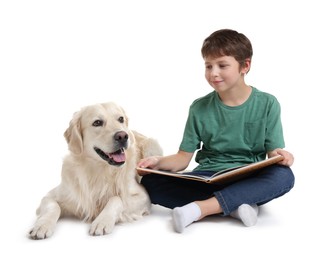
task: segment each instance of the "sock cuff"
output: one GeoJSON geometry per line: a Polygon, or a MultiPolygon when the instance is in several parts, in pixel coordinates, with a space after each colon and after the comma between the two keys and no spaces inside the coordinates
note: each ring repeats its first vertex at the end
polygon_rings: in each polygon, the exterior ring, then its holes
{"type": "Polygon", "coordinates": [[[201,210],[199,206],[194,202],[190,203],[184,206],[184,208],[191,216],[192,214],[192,219],[196,220],[194,221],[199,220],[199,219],[201,215],[201,210]]]}

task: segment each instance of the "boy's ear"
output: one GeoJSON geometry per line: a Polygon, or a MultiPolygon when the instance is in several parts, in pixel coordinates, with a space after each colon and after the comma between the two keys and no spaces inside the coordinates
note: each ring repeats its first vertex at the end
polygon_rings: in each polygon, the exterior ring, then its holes
{"type": "Polygon", "coordinates": [[[246,74],[248,73],[251,67],[251,59],[249,58],[247,59],[243,62],[243,64],[241,69],[241,73],[246,74]]]}

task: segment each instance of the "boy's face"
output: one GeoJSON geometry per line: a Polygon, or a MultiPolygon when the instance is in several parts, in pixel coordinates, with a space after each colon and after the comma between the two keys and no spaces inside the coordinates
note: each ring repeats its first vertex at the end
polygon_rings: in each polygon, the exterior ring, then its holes
{"type": "Polygon", "coordinates": [[[223,56],[216,58],[210,57],[204,57],[205,65],[205,77],[209,84],[219,93],[241,85],[244,84],[244,76],[248,71],[250,67],[250,60],[248,60],[243,68],[240,68],[239,62],[232,56],[223,56]]]}

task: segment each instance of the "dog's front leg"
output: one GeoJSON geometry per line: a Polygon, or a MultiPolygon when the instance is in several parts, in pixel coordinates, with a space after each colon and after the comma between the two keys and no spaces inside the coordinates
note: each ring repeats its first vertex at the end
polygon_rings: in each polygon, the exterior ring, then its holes
{"type": "Polygon", "coordinates": [[[115,225],[118,221],[121,213],[122,213],[124,207],[122,201],[120,197],[115,196],[111,198],[110,198],[107,204],[91,225],[89,233],[91,234],[89,235],[103,235],[108,234],[112,232],[115,225]]]}
{"type": "Polygon", "coordinates": [[[59,218],[61,213],[61,210],[59,204],[53,199],[49,197],[44,197],[41,202],[40,206],[37,211],[38,218],[34,225],[34,226],[29,233],[30,237],[33,239],[44,239],[50,237],[53,233],[54,229],[59,218]]]}

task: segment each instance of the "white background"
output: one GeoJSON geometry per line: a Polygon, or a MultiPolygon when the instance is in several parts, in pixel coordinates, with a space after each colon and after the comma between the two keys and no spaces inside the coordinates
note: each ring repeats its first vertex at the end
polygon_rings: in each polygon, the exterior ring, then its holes
{"type": "Polygon", "coordinates": [[[294,256],[298,259],[319,259],[318,241],[319,225],[317,212],[319,212],[318,170],[319,100],[317,90],[319,86],[319,15],[316,6],[317,1],[213,1],[166,1],[123,0],[119,1],[33,1],[8,1],[0,1],[0,130],[0,170],[1,176],[0,189],[1,259],[63,259],[70,258],[97,259],[124,258],[143,259],[199,259],[203,257],[210,259],[289,259],[294,256]],[[204,78],[204,67],[200,52],[202,41],[212,32],[222,28],[231,28],[243,33],[251,39],[254,50],[252,68],[246,79],[247,83],[275,95],[282,105],[282,116],[287,148],[294,154],[296,160],[293,168],[296,178],[296,185],[290,193],[262,207],[257,225],[250,228],[245,227],[235,220],[219,217],[210,217],[187,228],[183,234],[174,233],[171,226],[169,210],[155,206],[152,215],[137,222],[117,226],[112,234],[100,237],[88,236],[89,225],[80,221],[70,220],[61,220],[52,238],[42,241],[29,240],[26,235],[35,220],[35,211],[42,197],[52,188],[59,184],[62,159],[68,150],[63,135],[74,112],[83,106],[99,102],[114,101],[123,106],[130,118],[131,128],[158,139],[164,149],[165,154],[175,153],[180,143],[189,105],[195,99],[206,94],[212,90],[204,78]]]}

